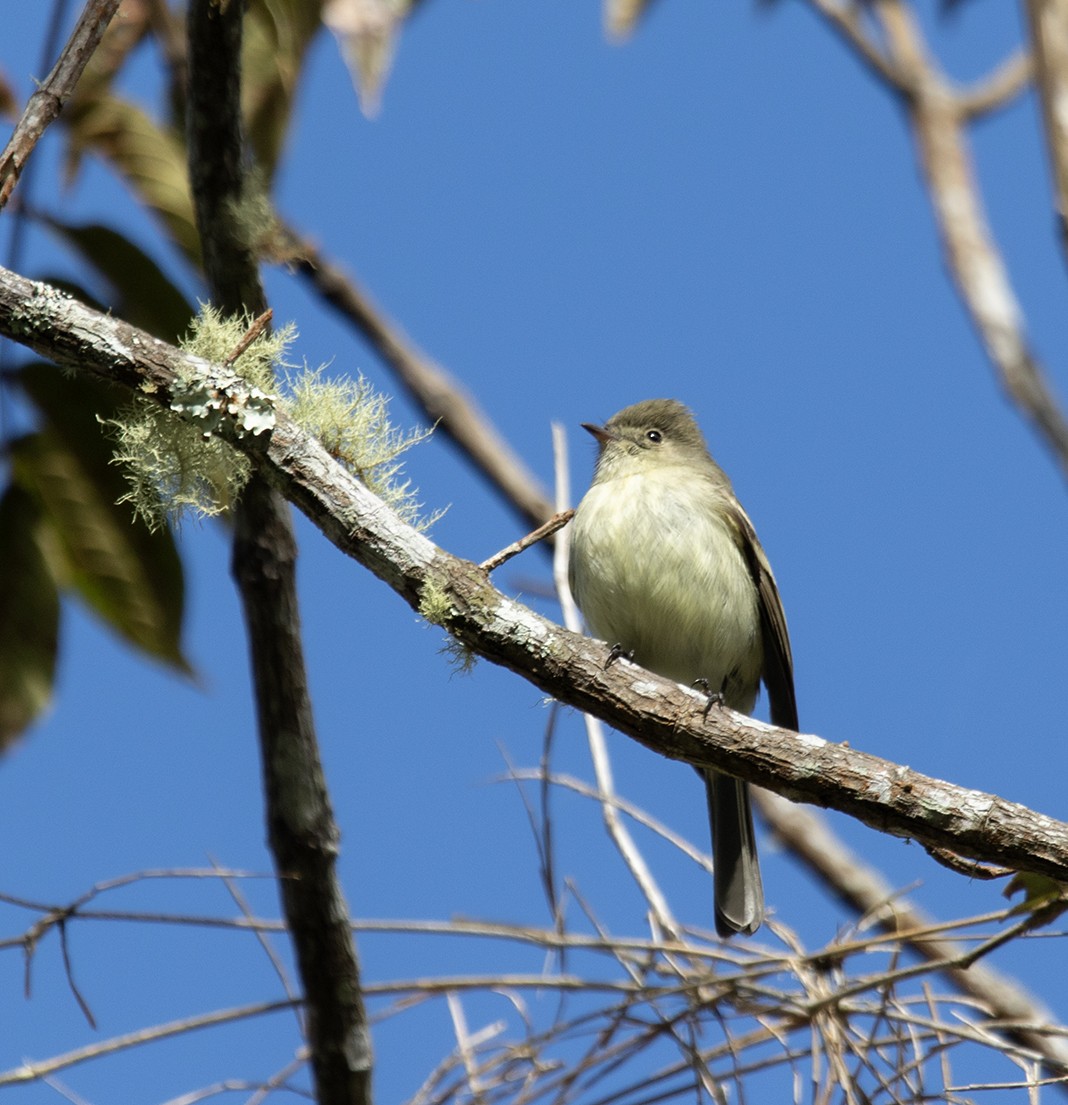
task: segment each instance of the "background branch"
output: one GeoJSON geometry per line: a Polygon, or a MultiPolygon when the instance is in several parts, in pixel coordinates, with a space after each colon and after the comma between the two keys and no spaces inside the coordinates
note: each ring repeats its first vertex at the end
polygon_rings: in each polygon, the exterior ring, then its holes
{"type": "Polygon", "coordinates": [[[1063,0],[1027,0],[1023,5],[1027,17],[1033,49],[1037,93],[1041,104],[1047,152],[1051,168],[1062,251],[1068,251],[1068,105],[1068,4],[1063,0]]]}
{"type": "MultiPolygon", "coordinates": [[[[306,1029],[318,1101],[323,1105],[357,1105],[371,1101],[372,1051],[348,909],[335,869],[340,836],[331,806],[316,737],[303,653],[295,572],[297,549],[288,507],[279,492],[255,472],[234,506],[233,574],[240,593],[248,636],[260,740],[268,839],[274,856],[286,920],[296,954],[306,1005],[306,1029]]],[[[188,9],[188,136],[190,176],[205,269],[214,305],[228,315],[265,316],[267,306],[259,277],[256,254],[248,238],[253,188],[247,175],[240,111],[243,4],[193,0],[188,9]]]]}

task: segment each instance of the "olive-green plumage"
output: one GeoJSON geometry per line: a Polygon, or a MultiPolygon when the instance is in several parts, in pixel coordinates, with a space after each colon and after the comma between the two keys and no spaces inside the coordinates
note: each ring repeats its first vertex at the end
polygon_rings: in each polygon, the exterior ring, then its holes
{"type": "MultiPolygon", "coordinates": [[[[572,525],[570,572],[572,591],[593,634],[632,653],[636,663],[683,684],[703,680],[733,709],[751,713],[762,679],[768,690],[773,723],[797,729],[791,653],[782,605],[768,561],[725,473],[717,466],[689,409],[673,399],[640,402],[615,414],[603,427],[584,424],[601,446],[592,485],[578,507],[572,525]]],[[[764,917],[764,903],[747,785],[717,772],[705,772],[712,829],[717,930],[722,934],[755,932],[764,917]]]]}

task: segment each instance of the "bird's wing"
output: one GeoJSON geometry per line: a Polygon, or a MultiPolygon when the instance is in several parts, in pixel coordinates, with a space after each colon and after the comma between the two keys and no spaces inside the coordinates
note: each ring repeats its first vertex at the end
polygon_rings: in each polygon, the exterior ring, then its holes
{"type": "Polygon", "coordinates": [[[763,679],[768,692],[771,718],[774,725],[798,731],[798,719],[793,674],[793,662],[785,615],[777,586],[770,565],[750,520],[740,505],[732,506],[731,514],[741,549],[758,592],[764,657],[763,664],[763,679]]]}

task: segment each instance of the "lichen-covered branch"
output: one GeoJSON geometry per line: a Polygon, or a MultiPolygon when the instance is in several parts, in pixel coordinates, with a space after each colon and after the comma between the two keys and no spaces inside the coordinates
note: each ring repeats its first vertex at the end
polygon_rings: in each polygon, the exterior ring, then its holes
{"type": "MultiPolygon", "coordinates": [[[[795,799],[838,809],[879,830],[979,859],[1068,881],[1068,825],[990,794],[959,787],[845,746],[771,727],[721,708],[707,709],[707,698],[621,660],[606,669],[608,651],[602,644],[571,633],[496,590],[477,565],[449,554],[400,519],[281,411],[268,441],[261,435],[230,436],[266,477],[340,549],[383,580],[416,610],[432,608],[443,627],[474,652],[514,671],[564,703],[592,713],[664,756],[724,771],[795,799]]],[[[102,315],[49,287],[0,268],[0,332],[59,364],[100,375],[168,404],[177,370],[220,371],[117,319],[102,315]]],[[[241,394],[233,395],[235,409],[242,409],[241,394]]]]}

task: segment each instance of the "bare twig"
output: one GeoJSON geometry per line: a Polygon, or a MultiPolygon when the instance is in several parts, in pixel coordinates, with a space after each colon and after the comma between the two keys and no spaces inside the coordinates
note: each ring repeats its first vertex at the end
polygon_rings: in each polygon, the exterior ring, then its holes
{"type": "MultiPolygon", "coordinates": [[[[884,931],[897,934],[928,962],[949,962],[961,955],[960,944],[938,935],[930,919],[913,904],[900,897],[878,872],[850,851],[830,829],[825,819],[814,811],[789,802],[769,792],[756,789],[754,801],[779,838],[826,885],[861,915],[872,915],[884,931]]],[[[994,1019],[1010,1025],[1039,1025],[1053,1021],[1052,1013],[1037,998],[1015,982],[986,965],[975,964],[965,969],[943,969],[956,988],[983,1002],[994,1019]]],[[[1068,1040],[1028,1031],[1005,1030],[1051,1062],[1068,1069],[1068,1040]]]]}
{"type": "Polygon", "coordinates": [[[46,79],[32,95],[0,158],[0,210],[5,206],[34,148],[46,129],[59,115],[118,7],[121,0],[87,0],[86,6],[58,60],[46,79]]]}
{"type": "Polygon", "coordinates": [[[229,367],[233,365],[269,327],[273,318],[273,312],[272,308],[268,308],[251,322],[245,334],[223,361],[223,365],[229,367]]]}
{"type": "Polygon", "coordinates": [[[874,27],[865,24],[867,9],[865,5],[846,0],[810,0],[811,6],[828,22],[831,27],[856,53],[859,58],[891,89],[905,96],[910,91],[907,77],[894,63],[874,37],[874,27]]]}
{"type": "Polygon", "coordinates": [[[960,91],[958,95],[961,113],[966,120],[971,121],[1007,105],[1027,90],[1034,74],[1034,67],[1031,53],[1021,48],[1007,58],[988,76],[971,87],[960,91]]]}
{"type": "Polygon", "coordinates": [[[925,849],[932,859],[958,874],[963,875],[968,878],[985,881],[990,881],[1011,876],[1014,872],[1010,868],[991,866],[974,862],[958,855],[947,849],[929,847],[925,849]]]}
{"type": "Polygon", "coordinates": [[[27,1061],[15,1068],[0,1072],[0,1087],[30,1083],[55,1072],[101,1057],[205,1028],[233,1022],[290,1008],[292,1004],[289,1000],[261,1002],[186,1018],[139,1030],[119,1036],[42,1061],[27,1061]]]}
{"type": "Polygon", "coordinates": [[[573,510],[568,509],[559,512],[543,524],[524,537],[508,546],[481,563],[480,568],[488,573],[492,571],[531,546],[554,534],[569,522],[574,514],[573,510]]]}

